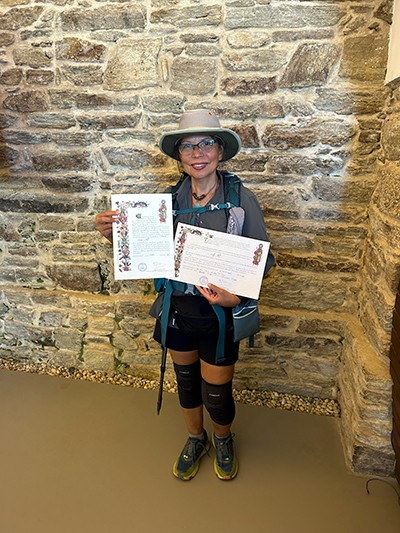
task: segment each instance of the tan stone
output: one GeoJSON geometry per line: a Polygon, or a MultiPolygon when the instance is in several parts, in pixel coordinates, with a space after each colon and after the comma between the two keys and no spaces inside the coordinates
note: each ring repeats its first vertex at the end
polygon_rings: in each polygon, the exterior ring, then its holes
{"type": "Polygon", "coordinates": [[[117,91],[129,89],[137,89],[155,85],[160,82],[159,77],[157,59],[161,46],[161,39],[126,39],[121,41],[110,51],[104,76],[104,88],[117,91]]]}
{"type": "Polygon", "coordinates": [[[380,34],[372,34],[364,36],[349,37],[345,39],[342,59],[339,73],[341,77],[364,81],[383,81],[387,59],[387,48],[388,44],[387,39],[383,38],[380,34]]]}

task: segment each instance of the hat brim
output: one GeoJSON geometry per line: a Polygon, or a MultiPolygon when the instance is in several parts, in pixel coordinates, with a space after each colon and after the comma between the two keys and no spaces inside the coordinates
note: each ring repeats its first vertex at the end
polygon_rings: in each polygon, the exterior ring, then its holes
{"type": "Polygon", "coordinates": [[[208,135],[218,137],[223,141],[224,147],[224,154],[221,161],[227,161],[236,155],[241,150],[241,141],[239,136],[232,130],[225,128],[190,128],[183,130],[177,130],[166,133],[161,137],[159,145],[162,152],[166,155],[174,159],[179,160],[176,153],[176,145],[179,140],[192,135],[208,135]]]}

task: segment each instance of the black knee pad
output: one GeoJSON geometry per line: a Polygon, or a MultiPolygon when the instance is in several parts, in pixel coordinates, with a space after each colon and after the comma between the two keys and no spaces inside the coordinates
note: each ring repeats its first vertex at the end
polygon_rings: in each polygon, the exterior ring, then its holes
{"type": "Polygon", "coordinates": [[[221,385],[217,385],[211,384],[203,380],[202,383],[202,392],[203,402],[213,421],[221,425],[227,425],[231,424],[235,416],[235,405],[232,393],[232,381],[221,385]]]}
{"type": "Polygon", "coordinates": [[[201,389],[201,384],[202,380],[201,378],[200,361],[196,361],[195,363],[188,365],[179,365],[174,363],[174,370],[175,370],[178,388],[179,401],[181,406],[188,409],[199,407],[203,403],[201,389]]]}

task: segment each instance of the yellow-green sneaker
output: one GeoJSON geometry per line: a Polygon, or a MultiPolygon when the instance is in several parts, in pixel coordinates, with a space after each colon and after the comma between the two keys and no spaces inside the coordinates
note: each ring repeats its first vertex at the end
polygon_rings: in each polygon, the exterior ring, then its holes
{"type": "Polygon", "coordinates": [[[198,439],[200,438],[189,437],[180,455],[173,466],[173,474],[178,478],[185,481],[192,479],[198,471],[201,459],[206,453],[207,455],[211,445],[206,432],[204,429],[204,440],[198,439]]]}
{"type": "Polygon", "coordinates": [[[216,454],[214,464],[214,470],[219,479],[224,480],[230,480],[237,476],[239,465],[234,451],[233,440],[233,435],[231,432],[230,435],[224,438],[219,438],[213,434],[212,439],[216,454]]]}

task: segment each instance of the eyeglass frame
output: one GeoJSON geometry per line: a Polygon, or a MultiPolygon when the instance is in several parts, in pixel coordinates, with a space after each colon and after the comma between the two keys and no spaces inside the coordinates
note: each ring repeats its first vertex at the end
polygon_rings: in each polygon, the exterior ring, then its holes
{"type": "MultiPolygon", "coordinates": [[[[208,150],[203,148],[200,145],[203,143],[212,141],[212,145],[207,145],[211,148],[215,146],[216,143],[219,147],[223,147],[223,142],[218,138],[211,137],[208,139],[204,139],[200,141],[201,142],[195,144],[191,143],[183,143],[183,145],[190,145],[191,147],[191,152],[187,152],[188,155],[193,153],[195,148],[197,148],[203,153],[207,153],[208,150]]],[[[181,145],[182,139],[177,143],[176,148],[180,155],[182,155],[183,151],[183,146],[181,145]]]]}

